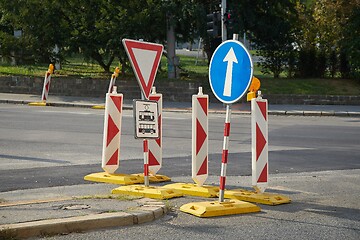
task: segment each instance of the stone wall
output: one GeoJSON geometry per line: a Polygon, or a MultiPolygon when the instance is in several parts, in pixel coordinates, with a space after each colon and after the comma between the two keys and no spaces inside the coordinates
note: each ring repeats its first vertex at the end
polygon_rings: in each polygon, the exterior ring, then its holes
{"type": "MultiPolygon", "coordinates": [[[[67,96],[90,97],[103,97],[108,88],[109,80],[80,78],[64,78],[52,77],[49,93],[51,95],[67,96]]],[[[209,94],[210,102],[219,102],[212,93],[208,81],[185,81],[161,79],[154,82],[157,88],[157,92],[162,93],[165,101],[169,101],[190,102],[192,95],[197,93],[199,85],[203,87],[204,93],[209,94]]],[[[276,94],[268,95],[265,93],[263,98],[267,98],[271,104],[301,104],[340,105],[360,105],[360,96],[338,96],[328,95],[330,96],[306,95],[276,94]]],[[[9,77],[0,77],[0,92],[7,93],[16,93],[41,95],[44,78],[34,77],[7,76],[9,77]]],[[[136,80],[127,80],[118,79],[116,83],[119,92],[123,93],[125,98],[130,99],[135,99],[140,98],[140,89],[136,80]]],[[[247,101],[245,95],[241,101],[247,101]]]]}

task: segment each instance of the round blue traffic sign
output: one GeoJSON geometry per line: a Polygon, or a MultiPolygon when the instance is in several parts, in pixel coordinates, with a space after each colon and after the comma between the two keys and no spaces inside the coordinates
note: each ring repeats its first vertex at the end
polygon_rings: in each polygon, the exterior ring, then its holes
{"type": "Polygon", "coordinates": [[[230,104],[235,102],[242,98],[249,87],[253,76],[253,64],[249,53],[241,42],[234,40],[225,41],[217,47],[211,59],[209,69],[209,80],[211,88],[215,96],[223,103],[230,104]]]}

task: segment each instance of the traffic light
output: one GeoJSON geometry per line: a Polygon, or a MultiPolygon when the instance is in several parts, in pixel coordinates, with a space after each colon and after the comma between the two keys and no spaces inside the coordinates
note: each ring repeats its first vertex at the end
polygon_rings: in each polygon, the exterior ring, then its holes
{"type": "Polygon", "coordinates": [[[218,12],[213,12],[215,13],[207,14],[207,32],[211,37],[215,37],[219,36],[219,33],[221,29],[219,25],[220,25],[220,15],[222,15],[218,12]]]}
{"type": "Polygon", "coordinates": [[[232,29],[233,27],[233,23],[234,17],[232,15],[230,10],[224,13],[224,24],[226,25],[227,29],[232,29]]]}

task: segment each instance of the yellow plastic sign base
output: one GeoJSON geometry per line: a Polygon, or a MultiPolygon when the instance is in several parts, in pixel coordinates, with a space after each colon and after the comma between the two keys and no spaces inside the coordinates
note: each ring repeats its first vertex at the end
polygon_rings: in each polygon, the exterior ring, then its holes
{"type": "Polygon", "coordinates": [[[202,186],[197,186],[196,184],[186,183],[172,183],[174,184],[170,184],[163,186],[166,188],[170,188],[175,189],[180,191],[185,195],[204,197],[208,198],[217,197],[219,192],[219,187],[213,186],[204,185],[202,186]]]}
{"type": "Polygon", "coordinates": [[[132,185],[130,186],[123,186],[116,188],[112,190],[112,194],[120,194],[136,196],[145,197],[155,199],[159,199],[163,200],[164,199],[168,199],[178,197],[182,197],[183,195],[182,193],[176,190],[172,189],[168,189],[160,187],[146,187],[142,185],[132,185]]]}
{"type": "Polygon", "coordinates": [[[182,206],[180,208],[181,211],[200,217],[212,217],[229,215],[249,213],[259,212],[262,210],[256,205],[251,203],[238,200],[226,200],[228,201],[220,202],[216,201],[210,202],[201,202],[189,203],[182,206]]]}
{"type": "Polygon", "coordinates": [[[96,105],[94,106],[90,107],[93,109],[105,109],[105,105],[96,105]]]}
{"type": "Polygon", "coordinates": [[[30,106],[47,106],[47,103],[45,102],[31,102],[27,104],[30,106]]]}
{"type": "Polygon", "coordinates": [[[90,174],[84,177],[84,180],[92,181],[97,182],[107,183],[123,185],[127,185],[143,183],[144,182],[143,178],[141,178],[135,175],[121,174],[111,174],[104,172],[99,172],[101,173],[96,173],[90,174]]]}
{"type": "MultiPolygon", "coordinates": [[[[166,182],[171,181],[171,178],[167,176],[163,175],[149,175],[149,181],[155,183],[162,182],[166,182]]],[[[144,174],[142,173],[138,173],[140,174],[131,174],[134,176],[138,177],[142,179],[142,183],[144,183],[144,174]]]]}
{"type": "Polygon", "coordinates": [[[225,198],[235,199],[250,202],[263,204],[268,205],[278,205],[287,203],[291,203],[291,199],[283,195],[268,193],[258,193],[258,192],[241,189],[235,189],[231,190],[225,190],[224,195],[225,198]]]}

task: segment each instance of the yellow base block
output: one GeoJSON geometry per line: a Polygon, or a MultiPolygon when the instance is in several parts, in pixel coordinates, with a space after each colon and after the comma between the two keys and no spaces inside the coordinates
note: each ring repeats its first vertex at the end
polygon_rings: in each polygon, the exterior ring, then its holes
{"type": "Polygon", "coordinates": [[[124,174],[111,174],[104,172],[99,172],[101,173],[96,173],[90,174],[84,177],[84,181],[85,180],[97,182],[108,183],[114,184],[127,185],[143,183],[144,182],[143,178],[137,177],[139,176],[124,174]]]}
{"type": "Polygon", "coordinates": [[[96,105],[91,107],[93,109],[105,109],[105,106],[103,105],[96,105]]]}
{"type": "MultiPolygon", "coordinates": [[[[167,176],[163,175],[158,175],[158,174],[156,175],[149,175],[149,181],[155,183],[162,182],[166,182],[171,181],[171,178],[167,176]]],[[[142,179],[142,183],[144,183],[144,174],[142,173],[138,173],[140,174],[132,174],[130,175],[138,177],[142,179]]]]}
{"type": "Polygon", "coordinates": [[[219,201],[209,202],[201,202],[189,203],[184,205],[180,207],[180,210],[187,213],[200,217],[211,217],[229,215],[250,213],[258,212],[262,210],[256,205],[251,203],[237,200],[229,200],[231,201],[217,202],[219,201]]]}
{"type": "Polygon", "coordinates": [[[235,189],[233,190],[225,190],[224,195],[225,198],[235,199],[239,200],[268,205],[278,205],[288,203],[292,202],[291,201],[291,199],[283,195],[268,193],[259,193],[252,191],[241,189],[235,189]]]}
{"type": "Polygon", "coordinates": [[[47,103],[45,102],[31,102],[27,104],[30,106],[47,106],[47,103]]]}
{"type": "Polygon", "coordinates": [[[166,188],[170,188],[175,189],[180,191],[185,195],[195,196],[202,197],[212,198],[213,197],[217,197],[219,192],[219,187],[214,186],[210,186],[204,185],[200,187],[195,184],[187,183],[172,183],[174,184],[170,184],[163,186],[166,188]]]}
{"type": "Polygon", "coordinates": [[[183,195],[182,193],[176,190],[172,189],[167,189],[160,187],[148,187],[137,185],[133,185],[129,186],[123,186],[116,188],[112,190],[112,194],[120,194],[136,196],[151,198],[156,199],[168,199],[178,197],[182,197],[183,195]]]}

